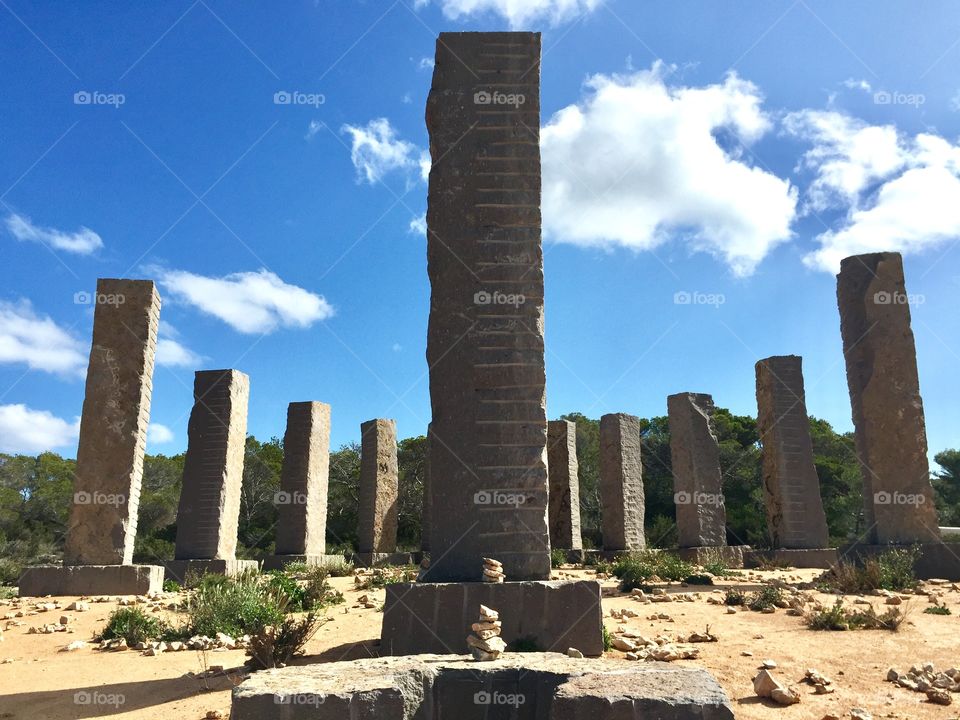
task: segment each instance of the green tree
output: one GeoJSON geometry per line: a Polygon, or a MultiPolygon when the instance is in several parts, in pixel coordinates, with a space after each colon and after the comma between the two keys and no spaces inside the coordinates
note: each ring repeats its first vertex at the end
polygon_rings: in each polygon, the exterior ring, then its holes
{"type": "Polygon", "coordinates": [[[345,550],[356,549],[359,495],[360,453],[360,445],[354,442],[342,446],[330,455],[330,466],[328,491],[327,538],[328,553],[338,548],[345,550]]]}
{"type": "Polygon", "coordinates": [[[413,549],[419,549],[422,527],[422,511],[424,495],[424,480],[428,462],[428,444],[426,436],[421,435],[398,441],[398,547],[413,549]]]}
{"type": "Polygon", "coordinates": [[[933,474],[933,484],[940,525],[955,527],[960,526],[960,450],[948,449],[936,454],[934,459],[941,469],[933,474]]]}

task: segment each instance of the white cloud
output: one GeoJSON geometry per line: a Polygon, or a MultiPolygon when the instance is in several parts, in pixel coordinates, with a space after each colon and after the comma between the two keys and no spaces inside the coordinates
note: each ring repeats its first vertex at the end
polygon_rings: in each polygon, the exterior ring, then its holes
{"type": "Polygon", "coordinates": [[[866,93],[870,93],[873,90],[871,85],[866,79],[857,79],[849,78],[841,83],[845,88],[860,90],[866,93]]]}
{"type": "Polygon", "coordinates": [[[164,444],[174,441],[174,433],[166,426],[155,422],[151,422],[148,427],[147,441],[151,444],[164,444]]]}
{"type": "Polygon", "coordinates": [[[163,366],[184,367],[197,368],[202,362],[202,358],[179,342],[170,338],[166,338],[160,337],[157,342],[156,363],[163,366]]]}
{"type": "Polygon", "coordinates": [[[75,419],[72,423],[55,416],[48,411],[34,410],[23,404],[0,405],[0,452],[31,454],[70,446],[76,443],[79,431],[79,418],[75,419]]]}
{"type": "Polygon", "coordinates": [[[828,230],[817,237],[820,247],[803,258],[806,266],[836,273],[843,258],[855,254],[884,251],[899,251],[905,254],[918,253],[960,236],[960,147],[936,135],[921,133],[911,138],[901,135],[893,126],[872,126],[840,113],[806,110],[786,116],[785,128],[794,135],[811,143],[813,147],[804,155],[803,166],[816,173],[808,191],[808,204],[814,209],[836,207],[845,210],[837,228],[828,230]]]}
{"type": "Polygon", "coordinates": [[[308,126],[307,134],[305,135],[305,139],[310,140],[319,133],[319,131],[325,127],[324,123],[316,120],[311,120],[308,126]]]}
{"type": "Polygon", "coordinates": [[[0,363],[22,363],[33,369],[69,376],[83,376],[87,365],[86,347],[66,330],[57,325],[50,317],[36,314],[28,301],[24,300],[16,304],[0,301],[0,363]]]}
{"type": "Polygon", "coordinates": [[[417,217],[412,218],[409,223],[409,232],[413,234],[425,236],[427,232],[426,214],[425,213],[417,217]]]}
{"type": "Polygon", "coordinates": [[[78,232],[70,233],[51,228],[34,225],[29,218],[14,213],[9,215],[4,222],[8,230],[18,241],[29,241],[41,243],[56,249],[83,255],[88,255],[104,246],[102,240],[97,233],[83,226],[78,232]]]}
{"type": "Polygon", "coordinates": [[[270,333],[281,327],[308,327],[315,322],[329,318],[334,314],[334,308],[321,296],[299,287],[285,283],[275,274],[265,269],[254,272],[234,273],[220,278],[204,276],[185,271],[153,267],[148,270],[174,299],[191,305],[206,314],[219,318],[238,331],[244,333],[270,333]]]}
{"type": "Polygon", "coordinates": [[[351,159],[357,171],[359,180],[374,184],[380,181],[388,173],[395,170],[408,171],[419,170],[420,178],[425,180],[429,172],[429,155],[414,144],[397,137],[396,131],[386,118],[377,118],[362,126],[344,125],[341,130],[350,135],[352,140],[351,159]]]}
{"type": "Polygon", "coordinates": [[[418,69],[423,70],[431,70],[435,67],[435,62],[434,58],[430,57],[424,57],[419,60],[418,69]]]}
{"type": "MultiPolygon", "coordinates": [[[[519,29],[545,20],[553,25],[574,19],[580,15],[594,10],[602,4],[603,0],[434,0],[441,6],[444,16],[453,20],[491,13],[497,14],[507,20],[512,29],[519,29]]],[[[430,4],[430,0],[416,0],[415,7],[420,8],[430,4]]]]}
{"type": "Polygon", "coordinates": [[[698,87],[668,86],[665,77],[669,69],[657,62],[650,70],[624,76],[595,75],[586,82],[587,94],[578,104],[561,109],[550,118],[540,134],[543,169],[543,216],[547,235],[559,241],[588,246],[624,246],[640,250],[654,248],[674,236],[685,237],[693,249],[707,251],[724,259],[736,275],[748,275],[773,247],[791,237],[790,225],[796,214],[797,193],[789,182],[750,164],[742,158],[743,146],[761,138],[772,126],[761,107],[762,99],[756,86],[730,73],[721,84],[698,87]]]}

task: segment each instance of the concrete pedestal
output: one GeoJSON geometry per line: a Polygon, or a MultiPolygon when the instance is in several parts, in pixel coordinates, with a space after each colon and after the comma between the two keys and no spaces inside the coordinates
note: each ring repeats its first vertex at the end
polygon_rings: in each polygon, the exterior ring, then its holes
{"type": "Polygon", "coordinates": [[[312,554],[288,554],[268,556],[262,560],[262,571],[281,570],[290,563],[302,563],[308,566],[322,566],[345,563],[346,559],[344,555],[312,554]]]}
{"type": "Polygon", "coordinates": [[[19,580],[19,595],[32,597],[50,595],[58,596],[103,595],[141,595],[162,591],[164,576],[164,567],[153,565],[47,565],[26,567],[19,580]]]}
{"type": "Polygon", "coordinates": [[[182,584],[188,576],[201,576],[207,574],[217,574],[231,577],[248,570],[258,570],[259,562],[255,560],[237,559],[189,559],[168,561],[164,563],[165,573],[165,579],[172,580],[182,584]]]}
{"type": "Polygon", "coordinates": [[[386,553],[377,553],[363,552],[352,554],[349,559],[355,567],[372,567],[390,565],[418,565],[423,557],[421,552],[406,553],[402,552],[386,553]]]}
{"type": "Polygon", "coordinates": [[[750,551],[750,546],[740,545],[738,546],[703,546],[679,548],[677,552],[680,558],[687,562],[702,565],[718,558],[724,562],[728,568],[744,568],[744,553],[750,551]]]}
{"type": "Polygon", "coordinates": [[[563,652],[573,646],[588,656],[600,656],[603,651],[601,627],[600,583],[585,581],[535,581],[492,583],[400,583],[387,586],[381,638],[381,653],[385,655],[410,655],[422,653],[459,654],[466,651],[466,638],[472,623],[476,622],[480,604],[499,611],[502,624],[502,638],[509,645],[517,641],[535,644],[540,651],[563,652]]]}
{"type": "Polygon", "coordinates": [[[839,561],[839,554],[837,548],[807,548],[801,549],[749,550],[744,555],[744,567],[755,568],[767,563],[798,568],[819,568],[828,569],[836,565],[839,561]]]}
{"type": "Polygon", "coordinates": [[[259,671],[233,690],[231,720],[342,720],[346,718],[381,718],[385,720],[463,720],[503,718],[521,720],[732,720],[734,715],[725,692],[707,670],[655,662],[649,663],[587,658],[575,659],[557,653],[508,653],[495,662],[474,662],[462,656],[421,655],[314,664],[259,671]]]}

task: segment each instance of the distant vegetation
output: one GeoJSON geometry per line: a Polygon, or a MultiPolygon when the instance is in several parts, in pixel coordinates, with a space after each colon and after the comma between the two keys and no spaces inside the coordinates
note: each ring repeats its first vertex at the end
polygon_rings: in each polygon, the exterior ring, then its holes
{"type": "MultiPolygon", "coordinates": [[[[23,563],[59,561],[73,488],[74,461],[50,452],[36,456],[0,454],[0,585],[15,583],[23,563]]],[[[761,446],[755,419],[718,408],[715,419],[720,446],[727,514],[728,543],[765,547],[768,543],[760,473],[761,446]]],[[[836,545],[863,531],[861,484],[851,433],[837,434],[826,421],[810,418],[815,457],[831,539],[836,545]]],[[[263,442],[251,436],[247,440],[239,529],[238,557],[260,558],[273,552],[276,511],[273,498],[278,489],[283,456],[282,440],[276,438],[263,442]]],[[[145,462],[135,559],[141,563],[172,558],[184,455],[148,455],[145,462]]],[[[667,417],[662,416],[642,420],[643,456],[647,542],[650,547],[670,548],[677,544],[667,417]]],[[[352,551],[356,543],[360,445],[351,443],[331,452],[327,531],[328,553],[352,551]]],[[[600,547],[599,452],[599,421],[574,413],[562,417],[577,423],[577,445],[580,475],[581,524],[585,547],[600,547]]],[[[399,441],[399,544],[402,549],[417,549],[420,542],[420,516],[426,460],[426,437],[418,436],[399,441]]],[[[960,526],[960,450],[945,450],[937,455],[933,480],[941,525],[960,526]]]]}

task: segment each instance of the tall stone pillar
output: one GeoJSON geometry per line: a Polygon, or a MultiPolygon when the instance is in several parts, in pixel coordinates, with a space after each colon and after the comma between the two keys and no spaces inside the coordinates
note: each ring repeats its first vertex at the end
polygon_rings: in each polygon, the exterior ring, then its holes
{"type": "Polygon", "coordinates": [[[882,544],[894,543],[939,542],[940,536],[929,473],[924,416],[920,393],[914,341],[900,253],[887,252],[854,256],[843,259],[837,279],[837,294],[857,453],[862,471],[867,542],[882,544]]]}
{"type": "Polygon", "coordinates": [[[541,238],[539,128],[540,35],[536,33],[443,33],[439,40],[426,116],[432,159],[428,199],[428,268],[431,296],[427,349],[432,413],[431,474],[432,513],[431,532],[432,562],[424,578],[429,581],[480,581],[484,555],[501,561],[508,580],[549,579],[550,567],[547,515],[547,429],[545,401],[543,276],[541,238]]]}
{"type": "Polygon", "coordinates": [[[578,466],[576,442],[576,423],[564,420],[548,421],[549,514],[550,542],[552,548],[582,550],[580,518],[578,466]]]}
{"type": "Polygon", "coordinates": [[[388,554],[396,551],[398,520],[398,469],[396,423],[388,419],[374,419],[361,424],[361,457],[359,494],[358,539],[360,556],[388,554]]]}
{"type": "Polygon", "coordinates": [[[167,576],[182,581],[191,571],[201,574],[205,572],[232,574],[254,562],[236,560],[236,550],[245,450],[249,388],[249,377],[235,369],[199,371],[195,373],[194,404],[188,424],[188,441],[178,513],[174,563],[167,563],[167,576]]]}
{"type": "Polygon", "coordinates": [[[718,442],[713,426],[714,404],[711,395],[696,393],[681,393],[668,396],[668,417],[671,440],[670,445],[678,534],[678,544],[681,548],[704,547],[720,547],[726,545],[726,520],[718,442]]]}
{"type": "Polygon", "coordinates": [[[634,416],[625,414],[608,414],[602,416],[600,422],[600,474],[599,485],[601,504],[601,527],[604,549],[633,551],[645,549],[644,522],[644,494],[642,473],[640,419],[634,416]]]}
{"type": "Polygon", "coordinates": [[[774,548],[795,549],[827,548],[829,542],[827,525],[821,497],[819,479],[815,467],[809,421],[806,407],[801,356],[790,355],[770,357],[756,362],[756,389],[758,408],[758,430],[763,448],[762,473],[769,534],[774,548]]]}
{"type": "Polygon", "coordinates": [[[293,402],[288,405],[287,422],[283,445],[284,453],[280,490],[274,498],[278,511],[275,556],[264,563],[265,568],[271,569],[289,562],[301,562],[311,565],[323,564],[326,559],[325,541],[328,491],[331,406],[321,402],[293,402]]]}
{"type": "Polygon", "coordinates": [[[96,292],[93,333],[81,420],[73,496],[65,541],[64,566],[28,567],[20,581],[21,595],[66,594],[125,594],[142,593],[160,589],[163,575],[160,566],[132,566],[146,439],[150,413],[153,374],[161,300],[151,280],[98,279],[96,292]]]}

